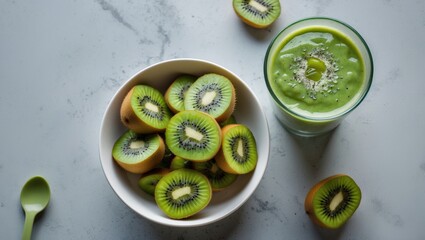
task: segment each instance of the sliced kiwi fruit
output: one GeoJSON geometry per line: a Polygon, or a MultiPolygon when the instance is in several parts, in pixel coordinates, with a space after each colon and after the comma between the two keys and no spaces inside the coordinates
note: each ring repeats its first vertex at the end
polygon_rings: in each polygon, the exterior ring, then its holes
{"type": "Polygon", "coordinates": [[[213,73],[209,73],[200,77],[191,85],[186,94],[184,100],[184,105],[186,110],[198,110],[209,114],[215,118],[219,122],[223,121],[230,117],[235,108],[236,96],[235,90],[233,85],[229,79],[221,75],[213,73]]]}
{"type": "Polygon", "coordinates": [[[231,124],[223,127],[222,132],[223,138],[222,142],[222,146],[216,157],[216,161],[219,167],[226,172],[236,174],[243,174],[248,173],[254,170],[256,166],[258,158],[256,143],[254,136],[248,127],[244,125],[240,124],[231,124]]]}
{"type": "Polygon", "coordinates": [[[193,165],[193,169],[194,169],[200,172],[206,176],[209,180],[213,191],[218,191],[223,189],[229,186],[233,183],[234,183],[238,176],[237,174],[233,174],[225,172],[217,165],[215,159],[214,159],[204,162],[194,162],[193,165]]]}
{"type": "Polygon", "coordinates": [[[128,92],[122,103],[120,113],[122,123],[128,128],[138,133],[144,134],[151,133],[164,132],[169,120],[172,115],[165,102],[163,95],[155,88],[145,85],[136,85],[128,92]]]}
{"type": "Polygon", "coordinates": [[[361,198],[361,191],[359,187],[351,177],[343,174],[338,174],[324,179],[313,186],[307,195],[305,201],[305,208],[306,212],[313,221],[315,223],[322,227],[334,229],[342,226],[354,213],[360,204],[361,198]]]}
{"type": "Polygon", "coordinates": [[[183,168],[191,168],[192,166],[192,162],[188,160],[182,158],[178,156],[176,156],[171,160],[170,167],[171,170],[175,170],[183,168]]]}
{"type": "Polygon", "coordinates": [[[240,17],[242,21],[251,26],[257,28],[265,28],[272,24],[280,15],[281,11],[281,6],[279,0],[233,0],[233,7],[236,14],[240,17]]]}
{"type": "Polygon", "coordinates": [[[175,80],[173,82],[168,88],[164,96],[167,104],[170,110],[175,113],[185,110],[184,105],[184,97],[186,93],[189,88],[197,78],[194,76],[185,74],[180,76],[175,80]]]}
{"type": "Polygon", "coordinates": [[[237,122],[235,117],[233,116],[235,115],[231,115],[229,118],[219,123],[220,127],[224,127],[224,126],[232,124],[236,124],[237,122]]]}
{"type": "Polygon", "coordinates": [[[171,152],[175,155],[188,160],[197,161],[206,161],[213,158],[217,153],[221,145],[221,128],[212,116],[202,112],[193,110],[185,110],[174,115],[170,120],[165,133],[166,143],[171,152]]]}
{"type": "Polygon", "coordinates": [[[210,202],[212,195],[212,189],[208,179],[204,175],[197,171],[183,168],[183,169],[174,170],[160,179],[155,188],[155,200],[159,208],[169,217],[173,219],[180,219],[187,218],[197,213],[206,207],[210,202]]]}
{"type": "Polygon", "coordinates": [[[154,196],[155,188],[160,179],[164,176],[170,172],[170,170],[169,169],[161,168],[156,168],[144,174],[138,181],[138,185],[140,188],[142,190],[148,194],[154,196]]]}
{"type": "Polygon", "coordinates": [[[164,142],[161,137],[157,134],[145,134],[147,135],[138,134],[130,130],[126,131],[115,143],[112,150],[112,155],[115,161],[124,169],[130,172],[135,173],[144,173],[152,169],[161,162],[165,152],[165,146],[164,142]]]}

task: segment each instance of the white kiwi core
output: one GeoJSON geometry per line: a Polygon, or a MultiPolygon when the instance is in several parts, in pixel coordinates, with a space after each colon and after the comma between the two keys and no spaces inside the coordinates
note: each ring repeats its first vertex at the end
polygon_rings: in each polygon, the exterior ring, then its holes
{"type": "Polygon", "coordinates": [[[201,141],[203,139],[204,135],[198,131],[195,130],[195,129],[188,127],[185,128],[185,133],[187,137],[194,139],[198,141],[201,141]]]}
{"type": "Polygon", "coordinates": [[[201,100],[201,104],[205,106],[209,104],[213,101],[217,94],[215,91],[210,91],[205,93],[201,100]]]}
{"type": "Polygon", "coordinates": [[[254,0],[250,0],[252,1],[249,1],[249,5],[261,12],[262,12],[262,13],[267,11],[269,9],[266,7],[254,0]]]}
{"type": "Polygon", "coordinates": [[[344,198],[343,193],[340,191],[339,193],[335,195],[331,201],[330,205],[329,207],[331,211],[334,211],[338,206],[342,201],[343,203],[344,198]]]}
{"type": "Polygon", "coordinates": [[[239,139],[237,147],[237,151],[238,155],[242,157],[244,156],[243,147],[243,141],[240,139],[239,139]]]}
{"type": "Polygon", "coordinates": [[[172,191],[171,195],[172,194],[173,199],[178,199],[183,196],[191,193],[191,188],[188,186],[184,186],[186,187],[179,188],[173,191],[172,191]]]}
{"type": "Polygon", "coordinates": [[[155,112],[159,112],[159,109],[157,105],[150,103],[152,102],[147,102],[145,105],[146,108],[151,111],[155,112]]]}
{"type": "Polygon", "coordinates": [[[145,143],[144,141],[140,140],[135,140],[137,141],[132,141],[129,146],[131,150],[132,149],[138,149],[144,147],[145,143]]]}

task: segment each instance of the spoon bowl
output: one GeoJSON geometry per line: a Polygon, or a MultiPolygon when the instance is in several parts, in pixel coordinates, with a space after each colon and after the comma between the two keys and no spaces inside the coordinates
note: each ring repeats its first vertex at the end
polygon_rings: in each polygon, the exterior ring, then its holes
{"type": "Polygon", "coordinates": [[[21,191],[20,200],[26,216],[22,238],[24,240],[30,239],[34,220],[36,215],[40,212],[44,210],[48,204],[50,199],[50,190],[49,186],[47,182],[43,177],[39,176],[35,176],[28,180],[23,187],[21,191]]]}

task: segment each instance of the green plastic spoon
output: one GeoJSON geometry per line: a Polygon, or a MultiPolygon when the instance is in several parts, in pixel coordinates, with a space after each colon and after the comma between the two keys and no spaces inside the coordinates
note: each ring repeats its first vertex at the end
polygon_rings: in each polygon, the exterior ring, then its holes
{"type": "Polygon", "coordinates": [[[39,176],[35,176],[28,180],[22,188],[20,197],[21,203],[26,215],[24,227],[22,236],[22,240],[27,240],[31,239],[31,235],[34,221],[36,215],[40,212],[45,209],[49,202],[50,198],[50,190],[49,186],[47,182],[43,177],[39,176]]]}

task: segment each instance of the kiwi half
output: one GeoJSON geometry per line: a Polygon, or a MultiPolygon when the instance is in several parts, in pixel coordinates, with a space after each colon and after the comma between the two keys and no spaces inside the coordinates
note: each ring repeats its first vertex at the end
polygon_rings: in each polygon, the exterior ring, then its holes
{"type": "Polygon", "coordinates": [[[178,156],[176,156],[171,160],[170,167],[171,170],[175,170],[183,168],[191,168],[192,166],[192,162],[188,160],[182,158],[178,156]]]}
{"type": "Polygon", "coordinates": [[[219,122],[223,121],[230,117],[235,108],[236,96],[235,90],[233,85],[229,79],[221,75],[213,73],[209,73],[202,76],[195,81],[187,91],[184,101],[185,110],[198,110],[209,114],[215,118],[219,122]]]}
{"type": "Polygon", "coordinates": [[[244,125],[240,124],[231,124],[223,127],[222,132],[223,138],[222,142],[222,146],[219,152],[216,157],[217,165],[226,172],[236,174],[244,174],[250,172],[255,169],[258,159],[256,143],[254,136],[248,127],[244,125]]]}
{"type": "Polygon", "coordinates": [[[225,172],[217,165],[215,159],[213,159],[206,162],[194,162],[193,165],[193,169],[194,169],[200,172],[206,176],[209,180],[213,191],[218,191],[223,189],[229,186],[233,183],[234,183],[238,176],[237,174],[233,174],[225,172]]]}
{"type": "Polygon", "coordinates": [[[181,75],[169,86],[164,96],[166,102],[170,110],[175,113],[185,110],[184,105],[184,97],[187,91],[196,79],[196,77],[191,75],[181,75]]]}
{"type": "Polygon", "coordinates": [[[233,0],[233,6],[234,10],[238,16],[242,19],[242,21],[251,26],[257,28],[265,28],[272,24],[280,15],[281,11],[281,6],[279,0],[233,0]]]}
{"type": "Polygon", "coordinates": [[[146,85],[136,85],[128,92],[122,103],[120,113],[122,123],[128,128],[135,132],[143,134],[150,133],[164,132],[169,120],[172,115],[165,102],[163,95],[156,89],[146,85]]]}
{"type": "Polygon", "coordinates": [[[189,169],[179,169],[171,172],[160,179],[155,188],[155,200],[159,208],[169,217],[175,219],[181,219],[189,217],[197,213],[206,207],[209,203],[212,197],[212,189],[208,180],[204,175],[197,171],[189,169]]]}
{"type": "Polygon", "coordinates": [[[159,168],[150,171],[146,173],[139,179],[138,184],[141,190],[142,190],[150,195],[154,196],[155,188],[160,179],[171,171],[169,169],[159,168]]]}
{"type": "Polygon", "coordinates": [[[338,228],[344,224],[354,213],[360,204],[361,198],[361,190],[352,178],[343,174],[338,174],[324,179],[311,188],[305,199],[305,208],[306,212],[313,221],[315,223],[322,227],[331,228],[333,229],[338,228]]]}
{"type": "Polygon", "coordinates": [[[115,143],[112,150],[112,155],[115,161],[124,169],[130,172],[135,173],[144,173],[152,169],[161,162],[165,152],[165,145],[161,137],[157,134],[152,134],[144,135],[138,134],[130,130],[126,131],[115,143]]]}
{"type": "Polygon", "coordinates": [[[187,160],[198,161],[206,161],[213,158],[219,150],[221,143],[221,128],[211,115],[199,111],[189,110],[185,110],[174,115],[170,120],[165,133],[166,143],[171,152],[175,155],[187,160]]]}

